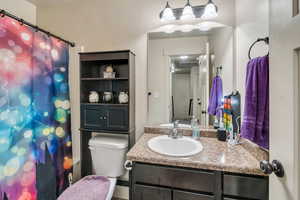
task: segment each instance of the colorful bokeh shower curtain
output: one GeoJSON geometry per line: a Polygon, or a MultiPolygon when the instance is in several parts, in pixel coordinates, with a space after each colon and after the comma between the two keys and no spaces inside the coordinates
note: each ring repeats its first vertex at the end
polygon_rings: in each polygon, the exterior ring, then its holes
{"type": "Polygon", "coordinates": [[[64,190],[67,184],[67,176],[72,170],[72,161],[70,123],[70,103],[69,98],[68,75],[69,48],[68,45],[22,24],[8,17],[1,17],[0,20],[0,200],[4,199],[13,200],[32,200],[39,199],[39,192],[46,194],[45,187],[48,183],[42,181],[47,181],[46,176],[53,176],[55,180],[54,191],[56,196],[64,190]],[[53,169],[53,175],[50,169],[53,169]]]}

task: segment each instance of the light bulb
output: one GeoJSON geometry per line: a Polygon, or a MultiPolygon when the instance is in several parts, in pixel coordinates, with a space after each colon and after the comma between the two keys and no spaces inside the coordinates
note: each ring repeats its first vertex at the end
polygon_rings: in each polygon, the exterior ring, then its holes
{"type": "Polygon", "coordinates": [[[209,19],[214,18],[218,16],[217,10],[217,6],[211,1],[213,0],[210,0],[206,6],[205,7],[204,14],[202,16],[203,19],[209,19]]]}
{"type": "Polygon", "coordinates": [[[195,26],[187,24],[185,25],[181,25],[180,27],[180,31],[185,32],[183,33],[191,32],[195,27],[195,26]]]}
{"type": "Polygon", "coordinates": [[[188,56],[180,56],[180,59],[184,60],[188,58],[188,56]]]}
{"type": "Polygon", "coordinates": [[[195,17],[193,9],[189,2],[189,0],[188,1],[183,10],[182,15],[180,18],[182,20],[191,20],[195,19],[195,17]]]}
{"type": "Polygon", "coordinates": [[[199,24],[198,25],[199,30],[205,32],[210,30],[211,28],[211,24],[208,22],[203,22],[199,24]]]}
{"type": "Polygon", "coordinates": [[[162,28],[165,33],[169,33],[170,34],[175,32],[175,25],[169,24],[170,25],[166,25],[162,27],[162,28]]]}
{"type": "Polygon", "coordinates": [[[176,19],[173,12],[172,8],[170,7],[168,1],[167,4],[164,10],[163,11],[161,19],[161,21],[166,22],[170,21],[174,21],[176,19]]]}

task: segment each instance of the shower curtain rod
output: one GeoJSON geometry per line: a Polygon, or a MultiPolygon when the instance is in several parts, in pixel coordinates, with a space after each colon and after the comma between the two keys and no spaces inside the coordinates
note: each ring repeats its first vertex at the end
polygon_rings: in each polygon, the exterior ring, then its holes
{"type": "Polygon", "coordinates": [[[0,16],[3,17],[7,16],[16,20],[20,22],[21,26],[22,25],[24,24],[33,28],[37,31],[43,32],[43,33],[47,34],[47,35],[55,38],[68,44],[72,47],[75,47],[75,43],[73,42],[71,42],[60,37],[54,34],[39,27],[24,20],[23,19],[16,16],[2,9],[0,11],[0,16]]]}

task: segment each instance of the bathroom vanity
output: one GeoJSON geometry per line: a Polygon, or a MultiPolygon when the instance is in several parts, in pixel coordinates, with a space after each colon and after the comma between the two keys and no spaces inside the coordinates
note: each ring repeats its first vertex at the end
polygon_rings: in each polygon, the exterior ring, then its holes
{"type": "Polygon", "coordinates": [[[127,155],[127,159],[133,161],[131,173],[131,200],[228,200],[241,200],[245,199],[258,200],[268,200],[268,177],[263,174],[259,167],[259,161],[262,159],[267,159],[267,154],[246,141],[241,145],[236,146],[229,148],[226,143],[218,141],[216,138],[202,137],[200,140],[203,146],[203,150],[199,154],[189,157],[172,157],[158,154],[150,150],[147,144],[150,139],[160,135],[156,134],[145,133],[142,137],[127,155]]]}

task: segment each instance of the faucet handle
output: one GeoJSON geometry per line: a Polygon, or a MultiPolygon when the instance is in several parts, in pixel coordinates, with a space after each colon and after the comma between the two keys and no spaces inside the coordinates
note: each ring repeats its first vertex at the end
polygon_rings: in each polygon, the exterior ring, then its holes
{"type": "Polygon", "coordinates": [[[173,123],[173,128],[178,128],[179,126],[179,120],[175,120],[173,123]]]}

